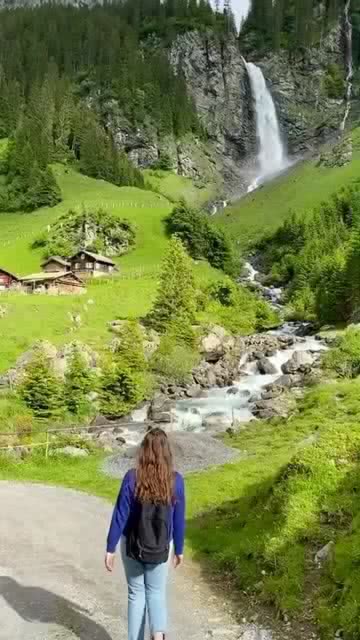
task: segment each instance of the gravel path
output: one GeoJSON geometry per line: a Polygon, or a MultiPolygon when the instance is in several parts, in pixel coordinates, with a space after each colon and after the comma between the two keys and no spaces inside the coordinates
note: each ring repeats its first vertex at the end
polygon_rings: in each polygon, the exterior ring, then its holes
{"type": "MultiPolygon", "coordinates": [[[[168,434],[172,447],[175,459],[176,468],[183,474],[208,468],[214,466],[224,464],[240,457],[240,451],[226,446],[220,441],[215,439],[207,434],[202,433],[180,432],[181,431],[168,434]]],[[[122,477],[129,468],[133,467],[136,456],[137,448],[133,447],[122,453],[111,457],[106,460],[103,467],[103,471],[107,474],[116,477],[122,477]]]]}
{"type": "MultiPolygon", "coordinates": [[[[100,499],[61,488],[0,482],[1,520],[0,525],[0,640],[126,640],[126,588],[119,561],[115,575],[107,575],[103,567],[104,543],[112,506],[100,499]]],[[[170,602],[171,620],[170,640],[203,640],[207,638],[253,640],[271,640],[271,633],[254,625],[234,625],[227,602],[212,593],[204,582],[197,567],[188,563],[182,569],[172,573],[170,602]]]]}

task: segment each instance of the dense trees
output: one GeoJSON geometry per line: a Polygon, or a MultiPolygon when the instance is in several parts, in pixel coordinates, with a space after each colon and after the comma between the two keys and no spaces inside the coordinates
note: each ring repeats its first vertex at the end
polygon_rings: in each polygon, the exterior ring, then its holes
{"type": "Polygon", "coordinates": [[[240,35],[240,40],[244,48],[264,49],[285,47],[292,51],[300,51],[305,47],[319,42],[324,32],[334,23],[343,7],[341,0],[327,0],[323,3],[319,0],[275,0],[252,0],[252,7],[240,35]]]}
{"type": "Polygon", "coordinates": [[[355,188],[342,191],[314,212],[310,212],[303,216],[291,216],[271,238],[263,243],[261,247],[264,252],[265,263],[271,270],[271,278],[273,282],[288,285],[288,297],[291,309],[296,316],[317,319],[323,323],[353,320],[358,322],[360,315],[360,192],[355,188]]]}
{"type": "Polygon", "coordinates": [[[239,269],[239,265],[235,258],[233,247],[229,239],[223,231],[211,223],[207,215],[187,206],[184,202],[175,207],[173,211],[167,219],[166,223],[168,232],[172,235],[176,235],[181,239],[190,255],[195,259],[204,258],[214,267],[222,270],[229,275],[238,275],[239,269]]]}

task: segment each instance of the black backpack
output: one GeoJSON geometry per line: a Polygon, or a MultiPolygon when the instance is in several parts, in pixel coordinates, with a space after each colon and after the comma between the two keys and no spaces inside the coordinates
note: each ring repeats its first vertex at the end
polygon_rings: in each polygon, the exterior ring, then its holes
{"type": "Polygon", "coordinates": [[[131,518],[126,547],[127,556],[140,562],[157,565],[167,562],[169,557],[169,532],[171,512],[171,506],[162,504],[144,503],[138,502],[131,518]]]}

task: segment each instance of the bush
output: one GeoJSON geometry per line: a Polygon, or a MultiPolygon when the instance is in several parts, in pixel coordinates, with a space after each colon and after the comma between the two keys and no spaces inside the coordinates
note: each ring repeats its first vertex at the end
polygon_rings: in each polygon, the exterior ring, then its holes
{"type": "Polygon", "coordinates": [[[328,66],[326,74],[324,81],[325,90],[328,97],[332,99],[338,99],[344,97],[344,76],[342,68],[337,64],[333,63],[328,66]]]}
{"type": "Polygon", "coordinates": [[[323,362],[325,368],[335,371],[339,377],[354,378],[360,375],[360,329],[356,328],[349,328],[342,337],[338,339],[337,346],[329,351],[325,356],[323,362]]]}
{"type": "Polygon", "coordinates": [[[90,251],[118,256],[128,252],[134,246],[136,234],[134,226],[127,220],[122,220],[105,210],[101,209],[84,210],[80,211],[69,210],[66,214],[58,218],[47,234],[42,233],[32,244],[32,248],[45,247],[45,256],[57,255],[68,257],[85,247],[90,251]],[[92,242],[87,241],[90,234],[92,238],[92,242]]]}
{"type": "Polygon", "coordinates": [[[151,358],[150,365],[153,371],[159,375],[178,384],[182,384],[188,382],[190,377],[191,371],[195,367],[199,360],[199,355],[195,350],[183,343],[178,344],[171,335],[164,335],[158,348],[151,358]]]}
{"type": "Polygon", "coordinates": [[[183,202],[174,209],[166,221],[167,232],[171,235],[175,235],[180,238],[190,255],[195,259],[204,258],[215,268],[222,270],[229,275],[233,276],[238,275],[240,268],[240,264],[235,258],[234,250],[231,242],[224,232],[212,224],[206,214],[204,214],[189,207],[183,202]]]}

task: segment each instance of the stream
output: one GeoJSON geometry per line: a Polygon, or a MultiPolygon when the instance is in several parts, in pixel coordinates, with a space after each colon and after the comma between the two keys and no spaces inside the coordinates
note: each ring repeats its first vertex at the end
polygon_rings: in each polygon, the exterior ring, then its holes
{"type": "MultiPolygon", "coordinates": [[[[274,383],[283,375],[282,366],[292,358],[294,352],[299,351],[309,353],[314,362],[327,347],[323,342],[310,335],[302,337],[307,329],[307,323],[291,322],[286,322],[277,329],[266,334],[281,337],[293,336],[294,342],[289,348],[280,349],[266,359],[274,366],[274,373],[262,375],[258,370],[258,362],[249,360],[249,354],[242,355],[239,365],[240,375],[231,387],[218,388],[214,387],[203,392],[202,397],[179,400],[172,412],[174,429],[200,432],[208,429],[220,422],[222,426],[229,427],[236,423],[246,423],[254,419],[253,409],[255,401],[260,400],[266,387],[274,383]]],[[[263,287],[261,291],[263,296],[279,311],[283,308],[281,301],[283,291],[278,288],[269,288],[263,287]]],[[[255,283],[258,272],[248,262],[245,266],[247,274],[245,281],[255,283]]]]}

